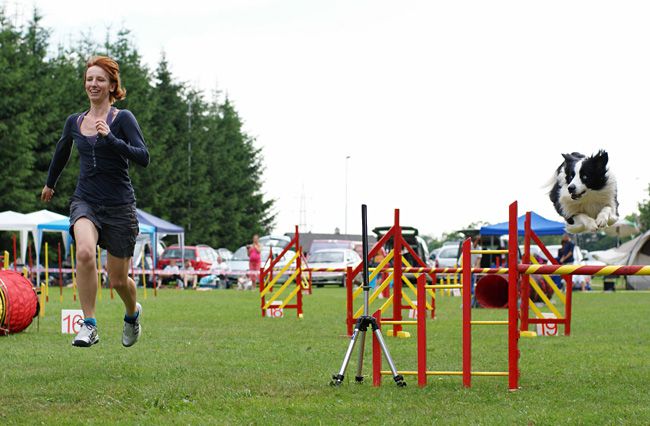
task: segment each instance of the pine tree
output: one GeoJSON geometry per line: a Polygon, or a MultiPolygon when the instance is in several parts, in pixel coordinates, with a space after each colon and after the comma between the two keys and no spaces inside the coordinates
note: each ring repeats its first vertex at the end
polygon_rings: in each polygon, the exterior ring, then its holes
{"type": "Polygon", "coordinates": [[[230,101],[226,99],[219,109],[219,119],[215,141],[215,147],[219,156],[220,165],[215,174],[215,185],[221,204],[222,214],[219,233],[219,238],[226,243],[229,248],[233,249],[244,242],[250,240],[254,233],[260,234],[267,233],[272,226],[275,217],[271,212],[273,201],[265,201],[261,189],[262,160],[260,151],[254,147],[254,140],[243,132],[241,119],[230,101]]]}
{"type": "Polygon", "coordinates": [[[41,17],[36,10],[29,25],[26,37],[31,59],[27,78],[36,83],[36,90],[30,94],[31,101],[30,118],[32,128],[37,134],[36,142],[33,150],[35,162],[30,182],[33,187],[32,191],[37,195],[33,209],[47,208],[68,215],[68,199],[74,188],[79,170],[75,166],[78,162],[76,151],[70,160],[71,166],[66,168],[59,178],[56,189],[57,196],[53,198],[51,204],[44,206],[38,198],[46,179],[48,170],[54,151],[56,142],[60,137],[66,119],[71,113],[80,111],[88,103],[84,92],[82,78],[77,67],[63,56],[63,52],[59,51],[59,56],[51,60],[46,60],[49,32],[40,26],[41,17]]]}
{"type": "Polygon", "coordinates": [[[2,163],[0,170],[0,180],[2,187],[0,194],[0,210],[13,210],[27,213],[35,204],[36,195],[30,182],[35,161],[33,153],[37,135],[32,125],[31,108],[31,96],[37,89],[38,82],[29,80],[29,66],[33,65],[27,40],[19,30],[14,27],[0,9],[0,81],[0,156],[2,163]]]}
{"type": "MultiPolygon", "coordinates": [[[[105,44],[99,46],[88,33],[72,48],[59,47],[58,54],[51,58],[47,56],[49,33],[40,26],[41,17],[36,11],[25,29],[15,28],[0,9],[0,158],[0,181],[4,183],[0,196],[0,211],[10,209],[25,212],[45,207],[39,199],[57,141],[60,137],[66,119],[70,114],[87,110],[88,104],[82,77],[89,57],[100,54],[112,56],[120,63],[122,81],[127,90],[127,98],[116,103],[116,107],[131,109],[140,124],[151,156],[149,168],[133,167],[130,171],[140,208],[186,227],[186,243],[206,243],[216,247],[224,246],[235,249],[250,239],[253,233],[267,233],[273,225],[272,200],[266,200],[261,191],[263,160],[254,140],[242,131],[242,121],[230,100],[206,102],[202,93],[175,82],[164,55],[152,76],[129,38],[129,30],[120,30],[114,43],[107,35],[105,44]]],[[[70,162],[57,181],[56,194],[47,209],[67,214],[69,196],[73,193],[79,173],[77,149],[73,149],[70,162]]]]}

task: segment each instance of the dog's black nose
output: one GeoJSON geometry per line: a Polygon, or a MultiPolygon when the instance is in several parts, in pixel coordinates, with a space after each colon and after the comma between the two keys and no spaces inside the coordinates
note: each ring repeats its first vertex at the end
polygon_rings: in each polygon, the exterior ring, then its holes
{"type": "Polygon", "coordinates": [[[568,191],[572,194],[574,194],[576,189],[576,186],[572,184],[573,185],[569,185],[567,189],[568,189],[568,191]]]}

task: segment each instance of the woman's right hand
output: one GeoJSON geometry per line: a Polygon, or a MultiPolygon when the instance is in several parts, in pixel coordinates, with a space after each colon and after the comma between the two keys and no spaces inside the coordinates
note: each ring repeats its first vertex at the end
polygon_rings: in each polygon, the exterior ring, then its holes
{"type": "Polygon", "coordinates": [[[54,194],[54,189],[51,188],[46,185],[45,185],[42,191],[41,196],[41,200],[45,202],[50,202],[54,194]]]}

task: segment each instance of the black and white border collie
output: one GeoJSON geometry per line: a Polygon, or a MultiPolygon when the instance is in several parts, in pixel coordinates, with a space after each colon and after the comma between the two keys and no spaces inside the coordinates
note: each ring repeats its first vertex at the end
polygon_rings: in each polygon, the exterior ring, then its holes
{"type": "Polygon", "coordinates": [[[564,162],[556,169],[553,187],[549,194],[556,210],[567,222],[566,230],[571,233],[594,232],[599,229],[613,225],[618,219],[617,187],[615,177],[607,170],[608,156],[607,151],[601,150],[594,155],[587,157],[580,153],[563,154],[564,162]]]}

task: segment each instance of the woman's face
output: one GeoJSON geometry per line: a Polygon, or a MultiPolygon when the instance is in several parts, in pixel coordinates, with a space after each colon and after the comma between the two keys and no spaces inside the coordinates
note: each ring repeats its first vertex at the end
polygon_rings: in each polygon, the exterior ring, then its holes
{"type": "Polygon", "coordinates": [[[258,235],[254,235],[253,237],[253,241],[254,243],[258,243],[259,237],[258,235]]]}
{"type": "Polygon", "coordinates": [[[88,68],[86,72],[85,89],[90,100],[96,102],[101,102],[109,98],[110,92],[115,89],[115,84],[110,82],[109,74],[100,67],[95,65],[88,68]]]}

